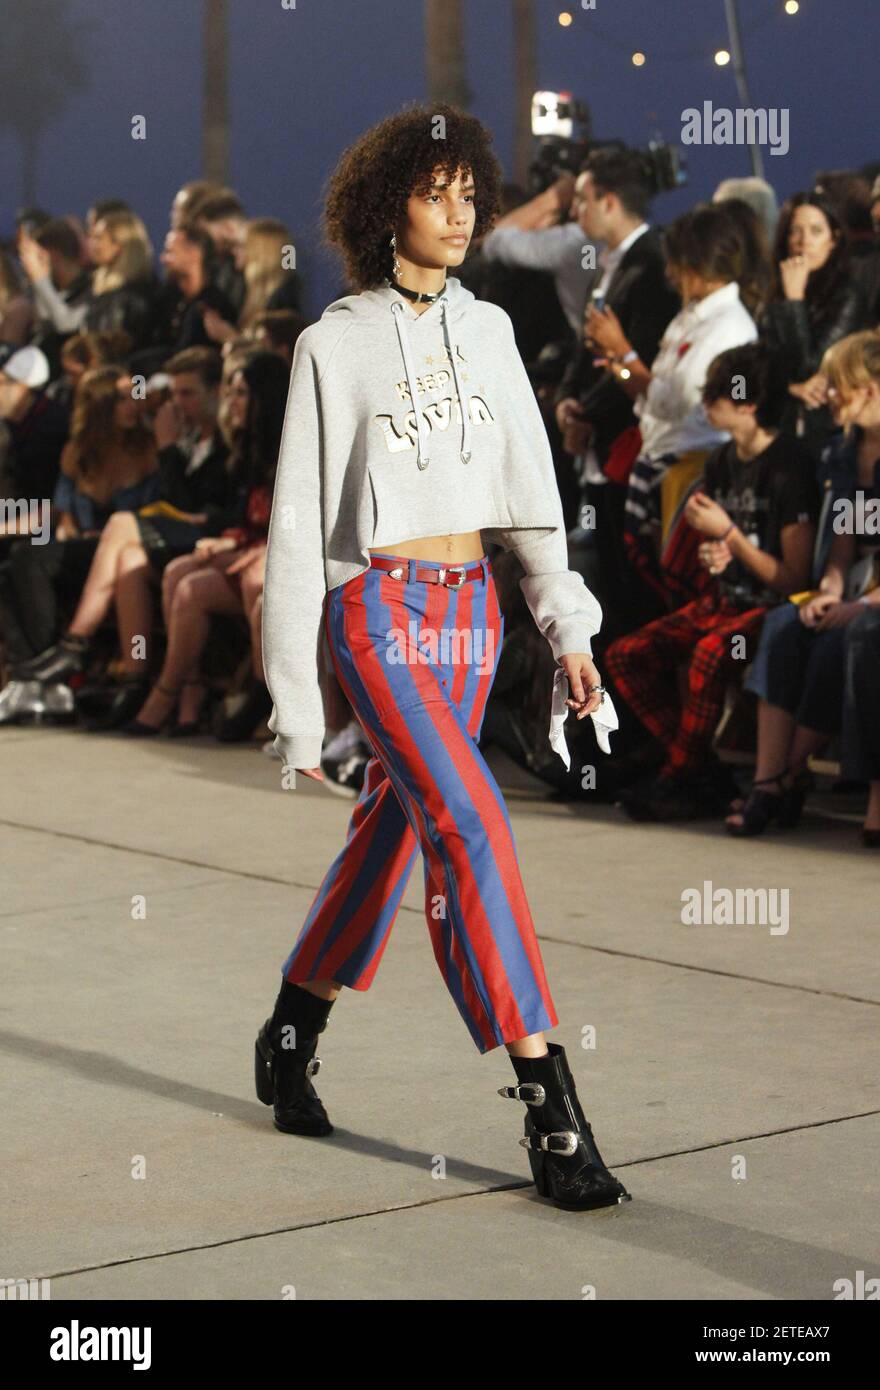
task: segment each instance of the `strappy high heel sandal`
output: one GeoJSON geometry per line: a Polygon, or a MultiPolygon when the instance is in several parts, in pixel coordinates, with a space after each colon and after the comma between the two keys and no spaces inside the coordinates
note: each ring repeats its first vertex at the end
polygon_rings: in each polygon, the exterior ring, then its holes
{"type": "Polygon", "coordinates": [[[780,828],[785,829],[795,828],[800,820],[807,795],[815,783],[815,778],[806,768],[794,773],[788,768],[783,776],[791,778],[788,786],[783,788],[779,814],[777,818],[780,828]]]}
{"type": "MultiPolygon", "coordinates": [[[[159,725],[153,725],[143,722],[136,718],[123,725],[121,730],[124,734],[134,737],[154,737],[171,721],[176,706],[172,705],[168,713],[163,719],[159,725]]],[[[182,686],[175,689],[164,686],[157,680],[155,688],[166,697],[178,697],[182,686]]]]}
{"type": "Polygon", "coordinates": [[[775,821],[781,829],[792,829],[799,823],[806,795],[813,784],[812,775],[807,772],[797,773],[788,785],[785,780],[791,775],[787,767],[783,772],[772,777],[755,781],[741,809],[732,813],[742,816],[741,824],[725,823],[726,832],[737,837],[753,837],[764,833],[768,825],[775,821]],[[760,789],[776,785],[779,790],[775,794],[760,789]]]}

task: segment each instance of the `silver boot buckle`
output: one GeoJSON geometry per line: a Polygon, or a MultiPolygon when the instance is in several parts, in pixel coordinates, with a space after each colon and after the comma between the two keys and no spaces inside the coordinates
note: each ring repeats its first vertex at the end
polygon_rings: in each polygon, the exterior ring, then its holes
{"type": "Polygon", "coordinates": [[[568,1157],[572,1156],[577,1152],[578,1144],[578,1135],[572,1131],[560,1131],[547,1134],[537,1134],[523,1138],[518,1141],[521,1146],[557,1154],[568,1157]]]}
{"type": "Polygon", "coordinates": [[[544,1105],[546,1095],[544,1087],[538,1083],[520,1083],[515,1085],[500,1087],[497,1093],[503,1097],[521,1100],[528,1104],[544,1105]]]}

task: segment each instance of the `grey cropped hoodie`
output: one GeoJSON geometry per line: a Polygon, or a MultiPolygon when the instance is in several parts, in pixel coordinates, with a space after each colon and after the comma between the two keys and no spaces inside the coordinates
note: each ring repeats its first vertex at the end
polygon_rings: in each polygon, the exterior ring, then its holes
{"type": "MultiPolygon", "coordinates": [[[[601,626],[601,608],[579,574],[568,569],[566,532],[550,447],[540,410],[516,346],[510,317],[499,306],[479,300],[454,277],[448,277],[443,295],[421,314],[389,284],[338,299],[299,336],[295,348],[269,528],[262,617],[263,662],[274,707],[269,722],[279,754],[293,768],[318,767],[326,732],[317,663],[325,595],[370,567],[369,548],[386,550],[405,540],[480,530],[484,541],[515,551],[525,572],[519,582],[530,612],[557,659],[574,652],[591,653],[591,639],[601,626]]],[[[564,699],[558,681],[553,690],[557,729],[552,744],[568,764],[558,726],[564,699]]]]}

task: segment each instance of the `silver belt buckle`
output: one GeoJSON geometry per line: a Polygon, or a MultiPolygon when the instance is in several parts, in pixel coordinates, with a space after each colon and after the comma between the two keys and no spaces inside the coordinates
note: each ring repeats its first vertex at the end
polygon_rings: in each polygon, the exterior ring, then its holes
{"type": "Polygon", "coordinates": [[[387,571],[390,576],[396,579],[402,579],[404,571],[402,567],[399,566],[387,571]]]}
{"type": "Polygon", "coordinates": [[[439,571],[439,582],[449,587],[458,588],[465,581],[466,573],[466,566],[452,566],[450,567],[441,567],[439,571]],[[447,584],[445,576],[455,571],[459,576],[458,583],[454,584],[447,584]]]}

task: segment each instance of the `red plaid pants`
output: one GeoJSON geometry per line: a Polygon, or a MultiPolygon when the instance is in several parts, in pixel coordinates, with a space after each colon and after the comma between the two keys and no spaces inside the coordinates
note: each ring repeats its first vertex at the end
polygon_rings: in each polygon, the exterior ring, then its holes
{"type": "Polygon", "coordinates": [[[663,615],[633,633],[619,638],[607,648],[603,662],[619,693],[647,729],[667,748],[664,773],[696,768],[705,757],[722,712],[727,674],[739,664],[741,670],[752,659],[767,608],[763,606],[744,610],[713,590],[670,614],[663,615]],[[678,678],[678,665],[688,656],[687,693],[682,703],[678,678]],[[738,636],[746,638],[743,653],[734,650],[733,639],[738,636]]]}

